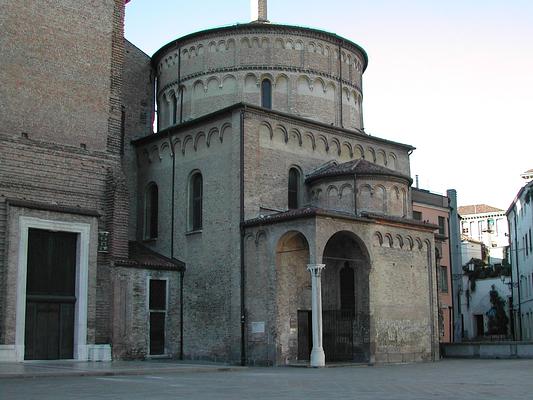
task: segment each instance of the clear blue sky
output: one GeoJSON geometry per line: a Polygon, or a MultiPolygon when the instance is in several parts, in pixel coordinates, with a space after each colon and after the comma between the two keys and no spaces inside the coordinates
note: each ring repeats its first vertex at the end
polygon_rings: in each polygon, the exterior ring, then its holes
{"type": "MultiPolygon", "coordinates": [[[[506,209],[523,183],[518,175],[533,166],[533,0],[292,0],[268,0],[269,18],[272,22],[307,26],[334,32],[360,44],[369,54],[369,66],[364,75],[364,115],[366,131],[373,135],[413,145],[418,148],[411,157],[412,176],[420,175],[420,188],[442,193],[448,188],[457,188],[460,205],[483,203],[506,209]]],[[[250,0],[207,0],[195,2],[131,0],[126,9],[126,37],[150,55],[169,41],[195,31],[218,26],[250,22],[250,0]]]]}

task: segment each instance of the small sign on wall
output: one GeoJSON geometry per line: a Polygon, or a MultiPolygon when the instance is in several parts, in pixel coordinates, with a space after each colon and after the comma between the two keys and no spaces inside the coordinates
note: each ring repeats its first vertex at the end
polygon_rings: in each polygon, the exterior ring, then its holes
{"type": "Polygon", "coordinates": [[[106,253],[110,250],[108,250],[109,238],[109,232],[101,231],[99,232],[98,233],[98,252],[101,252],[106,253]]]}
{"type": "Polygon", "coordinates": [[[251,333],[254,334],[264,334],[265,332],[265,322],[252,322],[251,325],[251,333]]]}

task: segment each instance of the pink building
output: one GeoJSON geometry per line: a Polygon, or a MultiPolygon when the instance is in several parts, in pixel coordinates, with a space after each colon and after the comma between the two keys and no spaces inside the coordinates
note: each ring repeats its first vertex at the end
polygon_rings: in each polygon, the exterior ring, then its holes
{"type": "Polygon", "coordinates": [[[439,229],[435,233],[436,274],[439,293],[439,335],[441,343],[449,343],[453,341],[453,293],[451,277],[452,266],[451,263],[452,256],[450,242],[450,213],[449,198],[445,196],[429,192],[430,191],[412,188],[413,214],[413,218],[431,224],[438,225],[439,229]]]}

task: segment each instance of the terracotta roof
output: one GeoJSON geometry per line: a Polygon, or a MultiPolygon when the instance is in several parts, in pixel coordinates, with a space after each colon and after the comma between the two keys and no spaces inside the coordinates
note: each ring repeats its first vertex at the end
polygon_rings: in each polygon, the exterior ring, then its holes
{"type": "Polygon", "coordinates": [[[356,174],[359,175],[371,175],[394,176],[406,180],[412,184],[412,179],[409,177],[398,172],[362,159],[359,159],[339,164],[333,160],[321,166],[306,176],[306,183],[308,183],[322,178],[356,174]]]}
{"type": "Polygon", "coordinates": [[[158,253],[138,242],[129,242],[129,259],[121,259],[115,260],[115,265],[118,266],[136,268],[149,269],[168,270],[185,271],[185,263],[174,258],[169,258],[158,253]]]}
{"type": "Polygon", "coordinates": [[[496,212],[502,212],[502,213],[506,210],[504,210],[497,208],[484,204],[476,204],[478,205],[474,205],[460,206],[458,208],[458,213],[461,215],[467,215],[487,213],[496,212]]]}
{"type": "Polygon", "coordinates": [[[349,213],[319,208],[310,206],[278,213],[262,216],[242,222],[242,226],[247,227],[272,224],[302,218],[321,216],[336,218],[342,218],[356,221],[367,222],[379,220],[394,223],[406,224],[412,226],[416,226],[424,229],[433,230],[439,229],[437,225],[430,224],[406,218],[389,216],[380,214],[364,212],[359,216],[349,213]]]}

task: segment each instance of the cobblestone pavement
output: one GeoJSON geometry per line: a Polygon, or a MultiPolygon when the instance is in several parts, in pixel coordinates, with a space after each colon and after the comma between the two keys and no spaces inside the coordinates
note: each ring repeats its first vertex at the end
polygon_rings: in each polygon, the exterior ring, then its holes
{"type": "Polygon", "coordinates": [[[437,363],[315,369],[301,368],[250,368],[237,371],[216,372],[180,373],[174,372],[134,376],[73,377],[21,379],[0,379],[0,400],[22,399],[58,400],[67,399],[141,399],[145,400],[174,399],[379,399],[411,400],[420,399],[474,399],[479,400],[502,399],[531,399],[533,395],[533,360],[446,360],[437,363]]]}

